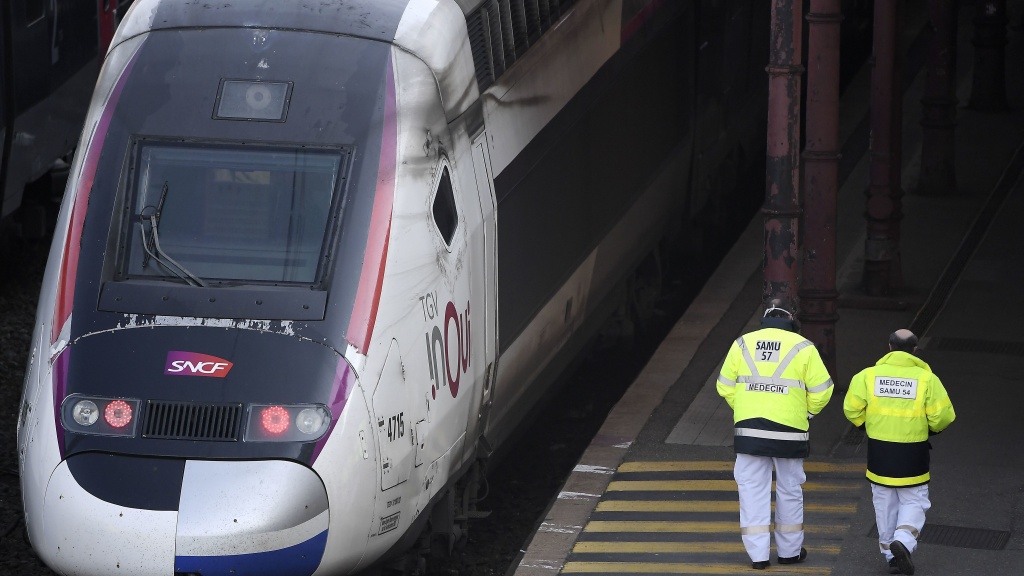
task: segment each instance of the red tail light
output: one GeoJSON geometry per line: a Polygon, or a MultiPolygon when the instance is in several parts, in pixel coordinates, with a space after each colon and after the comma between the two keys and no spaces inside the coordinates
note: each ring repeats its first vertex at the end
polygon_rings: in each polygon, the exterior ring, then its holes
{"type": "Polygon", "coordinates": [[[131,406],[123,400],[114,400],[108,404],[104,410],[104,420],[111,426],[118,429],[124,428],[132,421],[133,413],[131,406]]]}
{"type": "Polygon", "coordinates": [[[278,435],[284,433],[289,428],[290,422],[290,413],[281,406],[270,406],[262,409],[260,418],[263,429],[268,433],[272,435],[278,435]]]}

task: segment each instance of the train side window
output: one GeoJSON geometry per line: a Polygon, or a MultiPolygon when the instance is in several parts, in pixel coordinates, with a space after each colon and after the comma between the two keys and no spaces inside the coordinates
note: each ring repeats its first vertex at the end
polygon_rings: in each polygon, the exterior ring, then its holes
{"type": "Polygon", "coordinates": [[[25,17],[25,21],[27,25],[31,25],[44,18],[48,0],[23,0],[23,5],[25,17]]]}
{"type": "Polygon", "coordinates": [[[453,190],[448,166],[444,166],[433,203],[432,211],[435,224],[446,244],[450,246],[457,227],[457,215],[453,190]]]}

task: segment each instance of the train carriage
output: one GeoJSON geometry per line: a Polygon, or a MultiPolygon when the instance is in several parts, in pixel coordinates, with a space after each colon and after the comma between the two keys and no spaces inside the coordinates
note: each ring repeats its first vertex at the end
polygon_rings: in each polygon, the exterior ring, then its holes
{"type": "Polygon", "coordinates": [[[331,0],[323,2],[137,0],[116,31],[90,105],[44,277],[18,432],[26,523],[33,546],[46,563],[61,574],[337,574],[364,571],[391,561],[425,535],[450,543],[458,534],[455,509],[470,503],[487,457],[508,445],[564,366],[626,297],[636,299],[636,275],[667,233],[711,205],[729,206],[720,182],[743,169],[765,140],[754,126],[766,102],[746,66],[764,61],[749,34],[763,13],[758,2],[719,8],[716,2],[449,0],[331,0]],[[705,80],[711,54],[742,60],[742,70],[705,80]],[[739,27],[740,50],[719,51],[721,33],[739,27]]]}

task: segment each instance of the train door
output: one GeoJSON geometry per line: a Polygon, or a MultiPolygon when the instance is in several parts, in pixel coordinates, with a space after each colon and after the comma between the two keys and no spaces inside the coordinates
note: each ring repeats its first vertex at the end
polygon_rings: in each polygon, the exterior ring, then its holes
{"type": "Polygon", "coordinates": [[[474,140],[472,146],[473,167],[480,210],[482,215],[483,249],[484,258],[483,267],[484,316],[485,335],[483,339],[487,361],[478,419],[478,434],[483,444],[482,448],[487,449],[485,436],[488,418],[493,398],[493,388],[497,365],[497,287],[496,264],[497,247],[496,226],[496,201],[486,136],[486,132],[481,132],[474,140]]]}
{"type": "Polygon", "coordinates": [[[478,424],[477,413],[487,363],[484,342],[486,306],[480,265],[485,261],[481,237],[481,210],[472,185],[459,178],[447,156],[441,155],[433,174],[428,206],[434,230],[433,261],[437,267],[439,283],[421,298],[427,329],[423,342],[426,348],[426,375],[430,384],[426,391],[426,418],[415,421],[415,436],[419,452],[416,457],[416,465],[430,465],[426,475],[432,485],[443,484],[452,469],[460,465],[469,457],[466,448],[475,442],[478,424]]]}

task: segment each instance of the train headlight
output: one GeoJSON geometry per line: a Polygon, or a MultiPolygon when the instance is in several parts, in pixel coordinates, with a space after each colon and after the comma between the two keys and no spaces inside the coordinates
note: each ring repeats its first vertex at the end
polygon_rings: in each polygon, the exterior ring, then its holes
{"type": "Polygon", "coordinates": [[[296,426],[300,432],[309,436],[315,435],[322,429],[327,418],[326,410],[317,406],[316,408],[307,408],[300,411],[296,419],[296,426]]]}
{"type": "Polygon", "coordinates": [[[73,420],[78,424],[82,426],[90,426],[96,423],[99,412],[95,403],[89,400],[80,400],[74,403],[72,410],[73,420]]]}
{"type": "Polygon", "coordinates": [[[319,440],[328,430],[331,420],[330,411],[323,405],[300,404],[290,405],[283,404],[277,405],[262,404],[249,406],[246,429],[243,437],[245,441],[268,442],[284,441],[299,442],[307,442],[319,440]]]}
{"type": "Polygon", "coordinates": [[[138,408],[140,401],[136,399],[99,397],[77,394],[72,394],[63,401],[61,409],[61,424],[67,430],[75,433],[115,436],[135,436],[138,408]]]}

